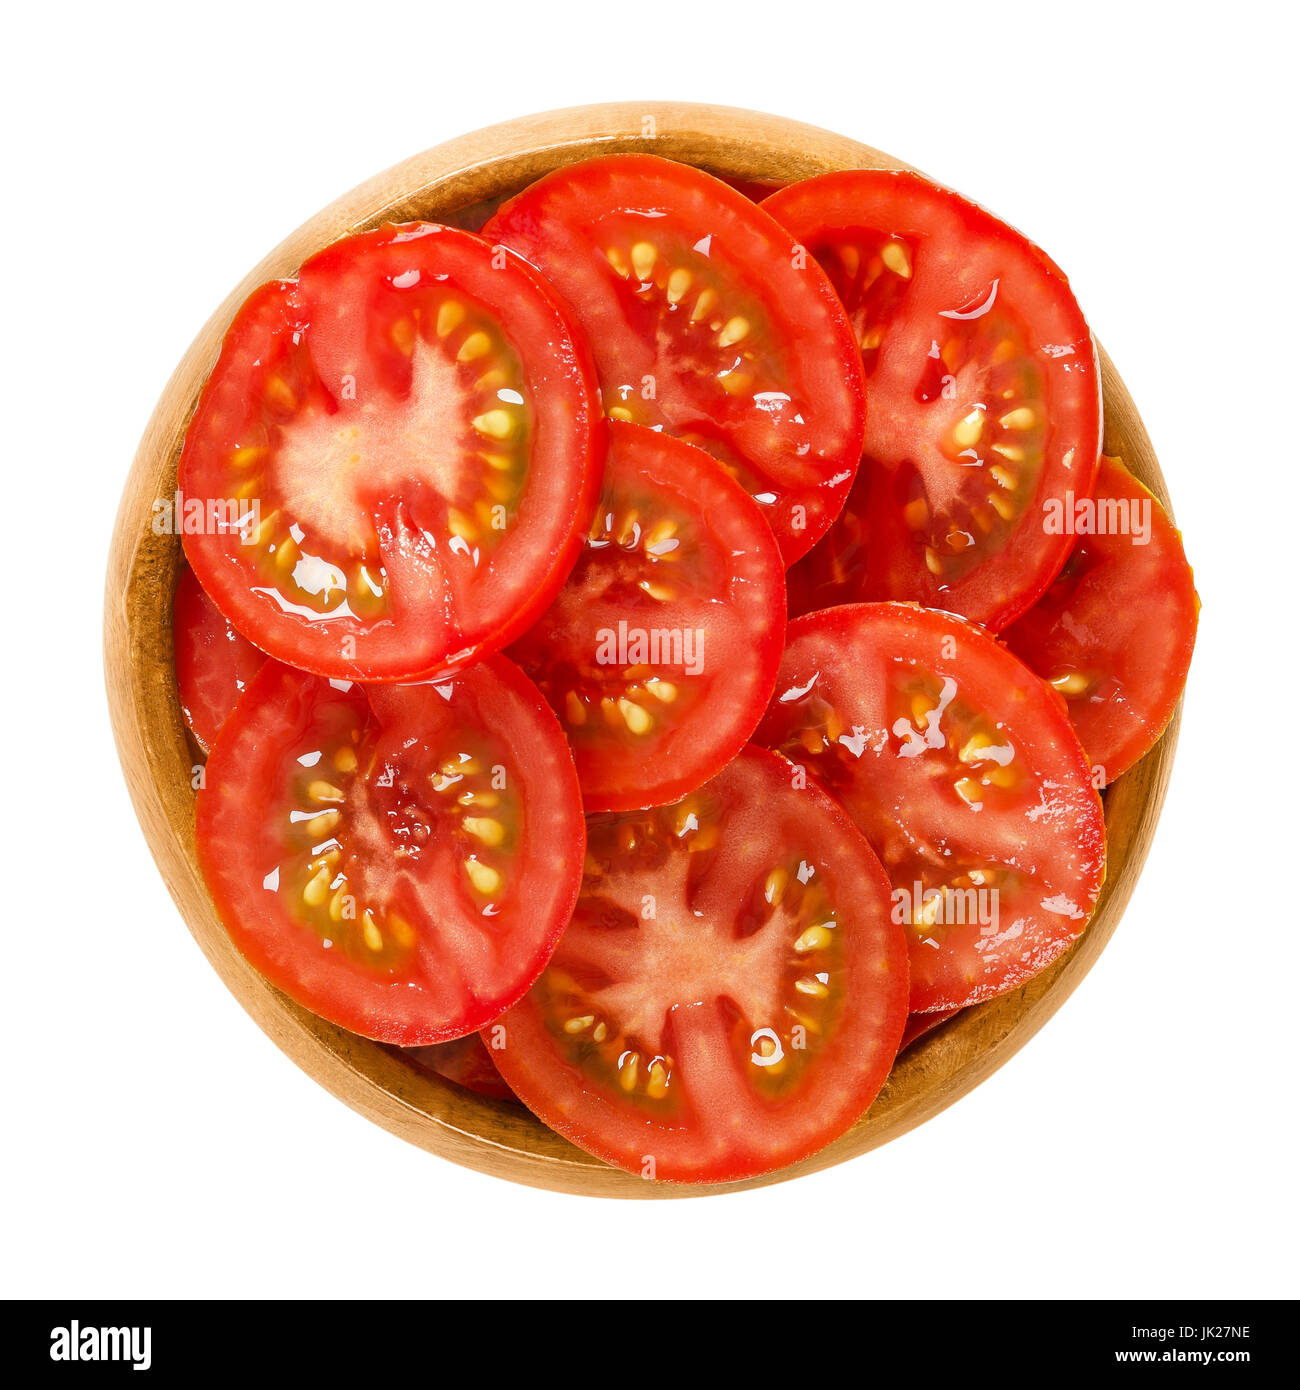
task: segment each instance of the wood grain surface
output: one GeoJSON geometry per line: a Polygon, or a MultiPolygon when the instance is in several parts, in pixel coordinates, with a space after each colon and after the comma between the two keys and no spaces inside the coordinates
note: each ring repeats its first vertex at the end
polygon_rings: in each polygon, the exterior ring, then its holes
{"type": "MultiPolygon", "coordinates": [[[[500,201],[555,167],[597,154],[643,150],[696,165],[718,175],[781,183],[840,168],[909,166],[843,136],[775,116],[706,105],[648,102],[582,107],[531,116],[468,134],[410,159],[338,199],[285,239],[236,287],[203,327],[165,388],[139,446],[120,504],[107,575],[104,636],[107,691],[118,749],[132,801],[160,871],[197,943],[241,1005],[302,1069],[363,1115],[432,1153],[504,1178],[561,1191],[611,1197],[692,1197],[782,1181],[853,1158],[915,1127],[971,1090],[1026,1043],[1070,995],[1113,934],[1145,860],[1166,790],[1177,734],[1177,716],[1153,751],[1107,791],[1108,877],[1092,922],[1070,952],[1024,987],[960,1014],[906,1051],[870,1112],[844,1137],[800,1164],[759,1179],[723,1187],[650,1183],[599,1162],[561,1139],[517,1105],[481,1097],[413,1067],[393,1051],[325,1023],[274,990],[237,953],[214,911],[195,858],[191,754],[178,702],[172,659],[171,602],[181,556],[179,537],[152,534],[152,502],[173,492],[184,429],[234,311],[252,289],[269,278],[293,275],[306,256],[342,235],[390,220],[427,219],[476,228],[500,201]]],[[[1106,452],[1119,455],[1168,507],[1168,492],[1142,422],[1114,366],[1102,352],[1106,452]]]]}

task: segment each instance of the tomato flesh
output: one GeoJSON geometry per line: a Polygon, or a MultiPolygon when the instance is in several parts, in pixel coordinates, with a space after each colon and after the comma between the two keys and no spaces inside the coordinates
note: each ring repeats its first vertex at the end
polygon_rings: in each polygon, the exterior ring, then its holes
{"type": "Polygon", "coordinates": [[[1187,676],[1195,640],[1199,602],[1179,534],[1157,500],[1117,459],[1103,458],[1094,497],[1077,499],[1075,508],[1065,520],[1080,538],[1060,575],[1037,605],[1002,635],[1008,646],[1065,697],[1071,720],[1102,782],[1111,783],[1150,750],[1172,717],[1187,676]]]}
{"type": "Polygon", "coordinates": [[[197,846],[208,887],[235,945],[273,984],[325,1019],[377,1040],[405,1046],[439,1043],[476,1030],[515,1001],[538,976],[568,918],[579,886],[584,837],[576,775],[559,727],[535,688],[507,659],[495,656],[439,684],[373,687],[373,706],[360,686],[311,676],[268,662],[231,716],[211,756],[197,803],[197,846]]]}
{"type": "Polygon", "coordinates": [[[778,547],[757,506],[712,458],[688,444],[637,426],[611,424],[604,488],[583,553],[553,606],[510,653],[528,671],[559,716],[573,747],[587,810],[622,810],[671,802],[704,782],[743,747],[766,708],[776,678],[784,632],[784,574],[778,547]]]}
{"type": "Polygon", "coordinates": [[[894,908],[909,930],[912,1012],[957,1009],[1016,987],[1058,957],[1086,927],[1104,876],[1105,826],[1091,771],[1058,697],[1016,658],[981,629],[950,614],[892,603],[844,606],[802,617],[791,624],[776,696],[756,738],[806,766],[841,801],[876,850],[894,886],[894,908]]]}
{"type": "Polygon", "coordinates": [[[907,954],[901,926],[891,920],[888,882],[870,849],[838,806],[816,784],[802,783],[788,762],[748,747],[717,777],[670,808],[589,817],[589,851],[580,902],[551,963],[525,999],[496,1025],[505,1043],[492,1057],[511,1087],[548,1125],[602,1159],[645,1177],[687,1182],[733,1180],[782,1167],[820,1148],[852,1125],[874,1099],[896,1055],[907,1008],[907,954]]]}
{"type": "Polygon", "coordinates": [[[394,680],[451,670],[510,642],[545,608],[576,557],[598,485],[601,428],[588,357],[555,295],[527,265],[466,232],[413,223],[345,238],[306,262],[297,280],[264,285],[238,310],[188,430],[179,473],[186,507],[198,504],[200,525],[184,528],[185,551],[203,586],[237,628],[271,655],[300,668],[338,678],[394,680]]]}
{"type": "Polygon", "coordinates": [[[265,654],[236,632],[203,590],[192,570],[185,566],[179,578],[173,604],[173,648],[179,698],[184,720],[203,753],[210,752],[224,723],[249,684],[267,659],[265,654]]]}
{"type": "Polygon", "coordinates": [[[1045,589],[1066,558],[1070,542],[1044,527],[1044,506],[1068,493],[1088,494],[1095,478],[1101,435],[1099,371],[1093,341],[1064,275],[1038,248],[982,208],[909,172],[873,170],[828,174],[782,189],[762,204],[824,265],[850,316],[866,372],[868,411],[864,460],[843,515],[790,585],[798,613],[858,600],[905,599],[957,612],[998,630],[1026,610],[1045,589]]]}
{"type": "Polygon", "coordinates": [[[615,155],[558,169],[503,205],[483,229],[483,236],[516,250],[544,273],[572,306],[590,340],[609,417],[664,429],[715,454],[760,504],[790,564],[824,534],[844,502],[861,450],[863,415],[861,368],[851,327],[823,272],[770,217],[740,193],[699,170],[649,155],[615,155]]]}

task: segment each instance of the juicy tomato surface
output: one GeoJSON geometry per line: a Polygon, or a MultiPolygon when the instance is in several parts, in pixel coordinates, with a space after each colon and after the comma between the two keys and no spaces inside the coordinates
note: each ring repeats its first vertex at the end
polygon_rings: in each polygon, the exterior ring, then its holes
{"type": "Polygon", "coordinates": [[[179,578],[173,603],[173,635],[174,659],[180,704],[185,721],[204,754],[210,751],[224,722],[266,660],[266,655],[234,630],[202,588],[192,570],[184,566],[179,578]]]}
{"type": "Polygon", "coordinates": [[[1086,926],[1105,874],[1105,826],[1091,771],[1059,697],[989,634],[956,616],[905,604],[842,605],[792,622],[775,699],[755,738],[808,768],[842,802],[874,847],[894,885],[894,908],[907,927],[911,956],[911,1008],[914,1013],[959,1008],[1002,993],[1035,974],[1062,953],[1086,926]]]}
{"type": "Polygon", "coordinates": [[[981,207],[912,173],[874,170],[827,174],[782,189],[762,204],[823,264],[851,317],[866,372],[868,409],[864,462],[840,520],[790,585],[797,612],[860,600],[905,599],[964,614],[997,630],[1026,610],[1045,589],[1066,558],[1071,538],[1054,534],[1044,524],[1044,504],[1092,490],[1101,438],[1100,378],[1093,340],[1063,273],[1034,245],[981,207]]]}
{"type": "Polygon", "coordinates": [[[556,600],[536,626],[510,650],[558,713],[573,748],[588,810],[623,810],[671,802],[708,779],[744,746],[765,710],[774,686],[784,638],[784,574],[779,549],[758,507],[709,455],[681,441],[635,425],[612,423],[603,490],[582,555],[556,600]]]}
{"type": "Polygon", "coordinates": [[[492,1062],[491,1053],[478,1034],[474,1033],[462,1038],[431,1046],[406,1049],[401,1054],[417,1067],[479,1094],[497,1099],[513,1101],[517,1099],[492,1062]]]}
{"type": "Polygon", "coordinates": [[[1009,647],[1065,697],[1070,716],[1093,766],[1109,784],[1148,752],[1171,719],[1186,680],[1195,640],[1200,605],[1180,535],[1157,500],[1118,460],[1103,457],[1094,497],[1077,502],[1072,525],[1083,532],[1060,575],[1037,605],[1001,635],[1009,647]]]}
{"type": "Polygon", "coordinates": [[[749,747],[715,779],[670,808],[589,817],[589,851],[580,902],[550,965],[523,1001],[492,1028],[504,1038],[493,1059],[516,1094],[553,1129],[600,1158],[644,1177],[681,1181],[727,1181],[769,1171],[811,1154],[849,1128],[874,1099],[895,1057],[907,1012],[907,953],[902,927],[891,919],[889,880],[839,805],[782,759],[749,747]]]}
{"type": "Polygon", "coordinates": [[[182,527],[187,556],[203,586],[239,630],[270,654],[301,668],[338,678],[392,680],[449,670],[509,643],[547,606],[577,555],[599,484],[603,429],[589,360],[557,298],[528,265],[465,231],[410,223],[349,237],[308,260],[296,281],[274,282],[255,291],[236,314],[187,432],[179,473],[185,511],[199,509],[182,527]]]}
{"type": "Polygon", "coordinates": [[[538,976],[571,912],[581,879],[584,833],[578,784],[568,749],[551,710],[517,666],[497,655],[438,684],[376,686],[368,694],[358,685],[319,678],[268,662],[221,731],[197,799],[197,843],[201,866],[220,915],[237,947],[268,980],[312,1012],[364,1036],[404,1046],[442,1042],[479,1028],[517,1000],[538,976]]]}
{"type": "Polygon", "coordinates": [[[585,161],[554,172],[503,205],[483,229],[483,237],[513,248],[543,272],[573,308],[591,343],[609,417],[664,429],[715,454],[762,506],[789,565],[827,530],[842,506],[860,457],[863,429],[862,377],[855,337],[825,274],[782,228],[744,195],[697,169],[648,155],[616,155],[585,161]]]}

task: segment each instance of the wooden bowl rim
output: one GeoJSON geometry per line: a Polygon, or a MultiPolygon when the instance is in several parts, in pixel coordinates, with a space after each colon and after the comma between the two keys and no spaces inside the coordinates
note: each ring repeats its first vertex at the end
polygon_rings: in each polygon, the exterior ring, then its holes
{"type": "MultiPolygon", "coordinates": [[[[107,575],[104,636],[106,681],[114,733],[132,801],[154,858],[193,936],[238,1002],[301,1069],[361,1114],[430,1152],[498,1177],[556,1191],[613,1197],[672,1198],[738,1191],[788,1180],[855,1157],[908,1131],[973,1089],[1024,1045],[1073,992],[1114,932],[1145,860],[1165,795],[1176,745],[1178,714],[1150,754],[1106,791],[1109,874],[1090,927],[1065,956],[1020,989],[959,1014],[904,1052],[873,1107],[846,1135],[798,1165],[726,1186],[650,1183],[599,1162],[552,1133],[520,1106],[487,1099],[419,1071],[394,1051],[335,1028],[290,1002],[247,965],[220,924],[197,867],[193,835],[192,762],[176,692],[171,647],[171,602],[179,566],[179,537],[152,535],[153,499],[172,495],[183,432],[232,315],[253,288],[270,278],[292,275],[310,252],[350,232],[389,220],[444,220],[471,226],[498,200],[562,163],[614,151],[648,151],[741,179],[783,181],[850,167],[912,167],[847,137],[775,115],[703,104],[639,101],[570,108],[523,117],[456,138],[410,158],[339,198],[294,231],[249,272],[205,324],[175,370],[142,437],[119,507],[107,575]]],[[[1136,408],[1109,358],[1100,350],[1106,417],[1106,443],[1169,508],[1168,490],[1136,408]]]]}

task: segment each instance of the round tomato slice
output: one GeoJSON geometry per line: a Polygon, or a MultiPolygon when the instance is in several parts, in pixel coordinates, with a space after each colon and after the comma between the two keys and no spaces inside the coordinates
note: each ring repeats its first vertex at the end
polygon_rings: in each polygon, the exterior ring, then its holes
{"type": "Polygon", "coordinates": [[[714,779],[670,808],[590,817],[587,866],[578,907],[550,965],[524,1000],[489,1031],[502,1040],[492,1057],[515,1093],[552,1128],[603,1160],[648,1178],[690,1182],[729,1181],[773,1170],[809,1155],[848,1129],[871,1104],[891,1067],[905,1023],[908,960],[902,928],[891,919],[889,883],[870,849],[837,804],[783,760],[751,746],[714,779]]]}
{"type": "Polygon", "coordinates": [[[826,531],[843,504],[860,456],[863,427],[862,377],[853,331],[823,272],[772,219],[742,194],[697,169],[648,155],[616,155],[585,161],[554,172],[502,206],[482,231],[484,237],[513,248],[543,272],[572,306],[591,342],[609,417],[662,428],[715,454],[761,505],[789,565],[826,531]]]}
{"type": "Polygon", "coordinates": [[[894,911],[909,928],[913,1012],[955,1009],[992,997],[1020,984],[1059,956],[1086,927],[1104,876],[1105,832],[1101,803],[1085,756],[1056,694],[982,629],[949,614],[894,603],[842,606],[793,621],[774,701],[756,737],[809,769],[839,798],[877,851],[894,885],[894,911]]]}
{"type": "Polygon", "coordinates": [[[451,670],[512,641],[545,609],[575,560],[598,486],[602,428],[589,361],[556,297],[529,266],[469,233],[426,224],[409,224],[353,236],[330,246],[304,265],[297,281],[265,284],[237,312],[187,432],[180,468],[180,518],[186,553],[203,586],[240,631],[273,656],[304,669],[338,678],[393,680],[451,670]]]}
{"type": "Polygon", "coordinates": [[[180,704],[186,723],[203,753],[209,753],[222,726],[267,656],[235,631],[201,587],[192,570],[184,566],[179,578],[173,604],[174,658],[180,704]]]}
{"type": "Polygon", "coordinates": [[[515,1002],[539,975],[569,917],[579,888],[585,836],[576,773],[558,724],[534,686],[505,657],[493,657],[439,684],[372,687],[373,707],[360,686],[311,676],[268,662],[230,717],[211,756],[196,807],[199,860],[219,913],[237,947],[268,980],[310,1011],[366,1037],[405,1046],[443,1042],[480,1028],[515,1002]]]}
{"type": "Polygon", "coordinates": [[[583,554],[550,610],[510,652],[536,682],[567,728],[588,810],[623,810],[671,802],[708,779],[744,746],[765,710],[774,686],[784,638],[784,573],[778,547],[757,506],[711,457],[688,444],[634,425],[612,424],[603,491],[583,554]]]}
{"type": "Polygon", "coordinates": [[[496,1099],[517,1100],[493,1063],[490,1051],[476,1032],[452,1041],[428,1047],[408,1049],[402,1054],[416,1066],[472,1091],[496,1099]]]}
{"type": "Polygon", "coordinates": [[[1065,697],[1068,711],[1101,784],[1112,782],[1152,748],[1172,717],[1187,677],[1196,635],[1199,602],[1179,534],[1157,500],[1118,460],[1103,457],[1094,497],[1078,499],[1067,521],[1079,540],[1057,580],[1037,605],[1002,635],[1008,646],[1065,697]]]}
{"type": "Polygon", "coordinates": [[[1046,528],[1045,505],[1092,489],[1101,439],[1100,378],[1093,341],[1065,277],[1043,252],[1003,222],[960,196],[911,173],[876,170],[827,174],[782,189],[762,204],[824,265],[851,317],[866,371],[868,414],[864,462],[842,517],[792,587],[802,611],[862,599],[908,599],[964,614],[996,631],[1027,609],[1045,589],[1068,555],[1069,539],[1046,528]]]}

